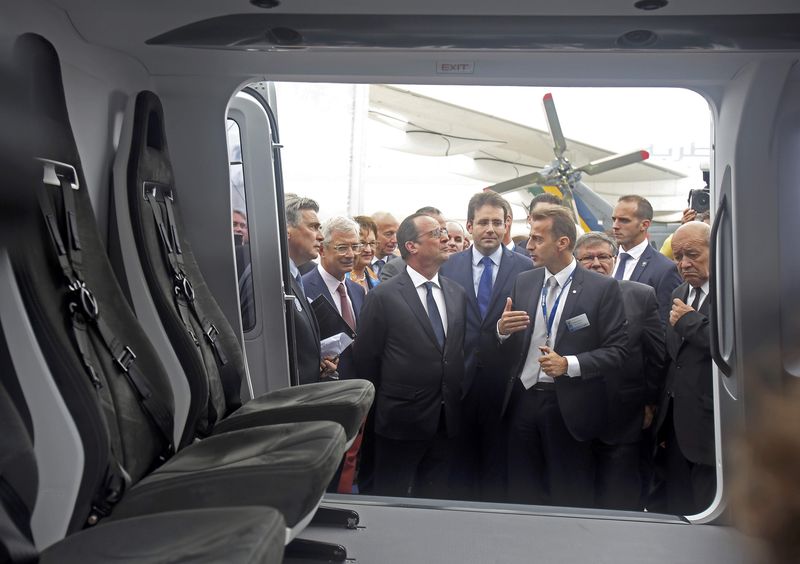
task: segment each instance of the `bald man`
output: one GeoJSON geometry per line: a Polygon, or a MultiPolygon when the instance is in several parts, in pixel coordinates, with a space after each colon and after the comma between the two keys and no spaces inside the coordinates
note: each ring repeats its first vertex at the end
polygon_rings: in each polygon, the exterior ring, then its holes
{"type": "Polygon", "coordinates": [[[688,515],[697,514],[711,505],[716,489],[712,361],[710,353],[709,332],[710,328],[708,295],[710,271],[709,245],[710,227],[705,223],[693,221],[683,225],[673,234],[672,247],[679,272],[684,282],[673,291],[671,308],[666,329],[666,345],[670,363],[657,425],[659,448],[657,463],[665,478],[665,509],[668,513],[688,515]]]}

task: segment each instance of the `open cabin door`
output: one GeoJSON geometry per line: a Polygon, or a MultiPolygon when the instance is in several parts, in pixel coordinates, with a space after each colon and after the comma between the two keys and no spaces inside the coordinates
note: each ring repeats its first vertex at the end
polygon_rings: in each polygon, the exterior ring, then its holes
{"type": "Polygon", "coordinates": [[[236,237],[237,265],[245,350],[254,396],[297,383],[293,323],[289,308],[292,298],[288,297],[289,272],[280,159],[280,147],[276,120],[268,101],[274,99],[266,82],[247,86],[232,98],[228,110],[228,138],[231,172],[232,208],[246,210],[248,245],[236,237]]]}
{"type": "Polygon", "coordinates": [[[712,234],[711,283],[712,311],[711,349],[715,365],[715,400],[718,489],[716,498],[710,509],[690,519],[699,522],[713,521],[724,512],[728,485],[724,477],[732,474],[729,450],[743,427],[760,415],[757,411],[759,397],[767,390],[778,391],[789,381],[800,375],[800,310],[796,291],[800,284],[800,255],[795,251],[800,235],[800,198],[796,189],[800,176],[797,157],[800,146],[800,105],[797,101],[800,87],[795,62],[789,58],[776,56],[745,65],[725,88],[716,106],[717,113],[712,184],[712,234]]]}

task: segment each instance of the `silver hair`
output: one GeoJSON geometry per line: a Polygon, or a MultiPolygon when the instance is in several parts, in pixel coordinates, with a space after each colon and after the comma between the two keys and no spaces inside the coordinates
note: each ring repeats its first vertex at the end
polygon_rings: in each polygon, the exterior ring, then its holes
{"type": "Polygon", "coordinates": [[[338,216],[329,219],[322,224],[321,229],[323,236],[323,244],[327,246],[330,242],[334,232],[352,233],[356,239],[360,239],[360,229],[358,223],[348,217],[338,216]]]}
{"type": "Polygon", "coordinates": [[[618,245],[614,239],[605,233],[597,231],[591,231],[593,232],[584,233],[577,239],[574,250],[576,256],[579,249],[584,246],[593,246],[599,243],[605,243],[611,246],[613,256],[616,256],[618,252],[618,245]]]}
{"type": "Polygon", "coordinates": [[[288,227],[297,227],[301,220],[301,210],[311,210],[315,212],[319,212],[319,207],[316,201],[309,198],[301,197],[294,194],[286,194],[284,199],[286,221],[288,227]]]}

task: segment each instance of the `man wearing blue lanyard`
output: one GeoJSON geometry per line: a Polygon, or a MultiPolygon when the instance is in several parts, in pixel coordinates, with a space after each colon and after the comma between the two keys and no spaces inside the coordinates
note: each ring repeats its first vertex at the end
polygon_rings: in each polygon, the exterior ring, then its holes
{"type": "Polygon", "coordinates": [[[533,215],[528,249],[537,268],[519,275],[497,326],[497,334],[503,354],[515,359],[516,365],[509,378],[502,409],[509,422],[508,486],[510,502],[575,506],[592,506],[594,494],[594,471],[590,441],[603,431],[607,417],[605,398],[605,375],[621,369],[627,353],[625,319],[621,294],[617,283],[613,279],[579,268],[572,254],[576,238],[575,223],[568,210],[559,206],[538,206],[533,215]]]}

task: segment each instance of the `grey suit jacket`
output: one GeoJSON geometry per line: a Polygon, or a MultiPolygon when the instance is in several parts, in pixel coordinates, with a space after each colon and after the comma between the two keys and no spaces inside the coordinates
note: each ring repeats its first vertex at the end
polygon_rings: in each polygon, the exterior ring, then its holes
{"type": "Polygon", "coordinates": [[[385,264],[381,271],[380,277],[380,281],[383,282],[405,271],[406,263],[401,257],[395,257],[385,264]]]}
{"type": "Polygon", "coordinates": [[[367,294],[359,320],[359,336],[353,347],[358,377],[372,381],[376,388],[375,411],[375,434],[398,440],[424,440],[433,438],[438,428],[443,408],[447,432],[450,437],[457,435],[460,420],[461,388],[464,371],[464,339],[466,308],[466,295],[458,284],[441,276],[439,278],[444,296],[447,315],[446,341],[443,350],[437,343],[430,321],[409,275],[405,271],[389,280],[383,282],[367,294]]]}

